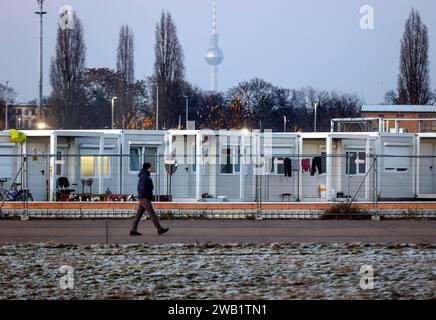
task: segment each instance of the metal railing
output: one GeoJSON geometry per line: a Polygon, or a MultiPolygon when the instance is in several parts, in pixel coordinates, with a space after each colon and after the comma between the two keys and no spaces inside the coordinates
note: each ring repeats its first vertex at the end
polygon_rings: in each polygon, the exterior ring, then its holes
{"type": "Polygon", "coordinates": [[[366,155],[363,151],[339,155],[311,154],[266,156],[256,155],[240,157],[233,157],[229,162],[221,156],[213,157],[191,157],[184,155],[176,156],[171,161],[163,155],[98,155],[94,154],[80,155],[44,155],[34,156],[0,155],[0,202],[24,200],[13,192],[29,193],[26,199],[37,201],[136,201],[138,174],[144,161],[152,163],[153,170],[151,177],[154,183],[155,202],[257,202],[260,209],[263,202],[321,202],[325,201],[338,202],[357,201],[372,202],[390,200],[436,199],[436,156],[400,156],[366,155]]]}

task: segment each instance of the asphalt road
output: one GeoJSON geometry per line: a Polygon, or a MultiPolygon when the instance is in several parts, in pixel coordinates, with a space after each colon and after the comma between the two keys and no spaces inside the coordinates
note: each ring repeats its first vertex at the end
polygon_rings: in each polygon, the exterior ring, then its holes
{"type": "Polygon", "coordinates": [[[31,220],[27,221],[9,220],[0,220],[0,244],[11,243],[26,243],[51,242],[70,244],[102,244],[106,243],[115,244],[146,243],[151,244],[208,242],[225,243],[260,243],[283,242],[314,243],[349,243],[353,242],[374,243],[436,243],[436,221],[291,221],[194,221],[188,220],[162,221],[162,225],[170,227],[170,231],[166,235],[158,236],[150,220],[141,221],[139,229],[143,236],[138,237],[132,237],[128,235],[131,220],[31,220]]]}

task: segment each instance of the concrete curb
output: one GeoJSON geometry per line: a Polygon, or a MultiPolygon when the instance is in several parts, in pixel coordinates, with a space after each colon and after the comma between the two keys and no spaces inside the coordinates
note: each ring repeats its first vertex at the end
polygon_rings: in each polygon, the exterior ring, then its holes
{"type": "MultiPolygon", "coordinates": [[[[155,211],[162,219],[238,219],[255,220],[256,218],[267,219],[292,219],[313,220],[320,219],[325,211],[321,210],[263,210],[259,216],[257,210],[199,210],[177,209],[159,209],[155,211]]],[[[111,209],[107,208],[101,209],[29,209],[27,214],[28,218],[37,219],[126,219],[131,218],[135,215],[135,211],[130,209],[111,209]]],[[[392,210],[383,209],[368,215],[369,217],[373,215],[387,219],[423,219],[436,218],[436,211],[432,210],[407,211],[394,209],[392,210]]],[[[3,209],[1,218],[21,217],[26,214],[23,209],[3,209]]],[[[352,219],[351,215],[346,217],[352,219]]]]}

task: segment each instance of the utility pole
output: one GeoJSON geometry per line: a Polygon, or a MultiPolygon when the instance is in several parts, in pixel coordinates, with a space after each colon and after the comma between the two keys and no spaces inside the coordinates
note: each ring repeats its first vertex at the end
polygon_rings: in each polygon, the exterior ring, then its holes
{"type": "Polygon", "coordinates": [[[313,106],[314,108],[314,132],[317,132],[317,110],[319,103],[320,102],[314,102],[313,106]]]}
{"type": "Polygon", "coordinates": [[[6,85],[5,98],[5,130],[8,130],[8,89],[9,81],[6,81],[6,85]]]}
{"type": "Polygon", "coordinates": [[[189,102],[188,98],[189,99],[187,95],[182,96],[186,99],[186,126],[185,130],[188,130],[188,114],[189,102]]]}
{"type": "Polygon", "coordinates": [[[42,102],[43,92],[43,16],[48,13],[43,9],[44,1],[45,0],[37,0],[39,7],[39,11],[36,11],[35,14],[39,15],[39,65],[38,70],[39,76],[38,93],[39,91],[38,98],[38,110],[37,112],[38,116],[40,115],[42,102]]]}
{"type": "Polygon", "coordinates": [[[159,86],[157,83],[156,90],[156,130],[159,130],[159,86]]]}
{"type": "Polygon", "coordinates": [[[113,98],[112,96],[111,103],[111,128],[113,131],[114,127],[114,108],[115,100],[119,99],[118,98],[114,96],[113,98]]]}

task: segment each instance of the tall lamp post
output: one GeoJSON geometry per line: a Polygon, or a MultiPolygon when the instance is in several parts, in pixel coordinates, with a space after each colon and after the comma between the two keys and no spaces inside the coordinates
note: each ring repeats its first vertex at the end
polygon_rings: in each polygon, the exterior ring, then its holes
{"type": "Polygon", "coordinates": [[[38,117],[41,111],[41,110],[43,91],[43,16],[48,13],[44,10],[44,1],[46,0],[37,0],[39,8],[39,11],[36,11],[35,14],[39,15],[39,61],[38,70],[39,76],[38,83],[38,117]]]}
{"type": "Polygon", "coordinates": [[[314,111],[314,132],[317,132],[317,109],[319,105],[319,102],[315,102],[313,103],[314,111]]]}
{"type": "Polygon", "coordinates": [[[283,116],[284,124],[284,128],[283,132],[286,132],[287,118],[286,116],[283,116]]]}
{"type": "Polygon", "coordinates": [[[156,130],[159,130],[159,86],[157,83],[156,88],[156,130]]]}
{"type": "Polygon", "coordinates": [[[8,89],[9,81],[6,81],[6,85],[5,98],[5,130],[8,130],[8,89]]]}
{"type": "Polygon", "coordinates": [[[111,129],[114,129],[114,108],[115,100],[119,99],[116,97],[112,97],[111,102],[111,129]]]}
{"type": "Polygon", "coordinates": [[[186,99],[186,130],[188,130],[188,115],[189,103],[189,99],[187,95],[182,96],[186,99]]]}

